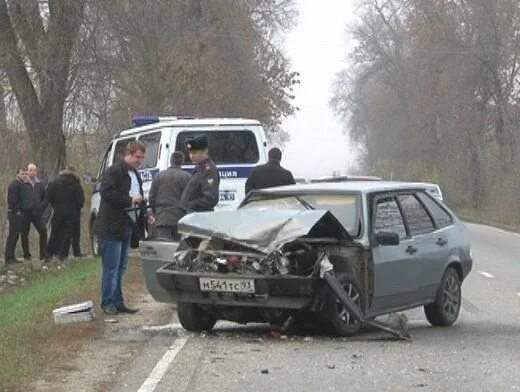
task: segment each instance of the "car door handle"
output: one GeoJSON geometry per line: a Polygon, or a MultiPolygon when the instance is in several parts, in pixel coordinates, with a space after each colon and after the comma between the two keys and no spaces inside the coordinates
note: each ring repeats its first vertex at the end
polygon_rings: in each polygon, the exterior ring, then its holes
{"type": "Polygon", "coordinates": [[[411,245],[410,245],[406,248],[405,252],[410,254],[411,255],[417,252],[419,250],[411,245]]]}
{"type": "Polygon", "coordinates": [[[436,242],[437,245],[442,246],[446,245],[448,242],[448,240],[444,238],[440,237],[439,237],[436,242]]]}

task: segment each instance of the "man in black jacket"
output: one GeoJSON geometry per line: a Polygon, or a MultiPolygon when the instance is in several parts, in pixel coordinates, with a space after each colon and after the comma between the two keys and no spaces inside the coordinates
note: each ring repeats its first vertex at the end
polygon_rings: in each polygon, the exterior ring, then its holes
{"type": "Polygon", "coordinates": [[[9,233],[8,235],[5,247],[5,264],[11,264],[20,263],[20,261],[16,259],[15,255],[16,245],[21,231],[23,220],[23,214],[22,212],[24,200],[24,183],[29,182],[26,169],[21,169],[16,177],[9,183],[7,195],[8,209],[9,233]]]}
{"type": "Polygon", "coordinates": [[[40,181],[37,176],[38,170],[36,165],[32,163],[27,166],[28,182],[23,184],[24,190],[24,197],[26,197],[23,208],[23,220],[21,236],[24,259],[31,260],[31,255],[29,245],[29,234],[31,223],[34,225],[39,235],[39,256],[41,260],[47,261],[49,258],[46,252],[47,242],[47,230],[42,215],[47,205],[44,185],[40,181]]]}
{"type": "Polygon", "coordinates": [[[159,173],[152,183],[149,195],[149,201],[156,219],[155,225],[156,231],[156,236],[178,240],[177,221],[184,215],[184,211],[180,206],[180,199],[183,192],[191,177],[188,173],[184,171],[181,167],[184,162],[184,154],[178,150],[172,153],[170,161],[171,165],[169,168],[159,173]]]}
{"type": "Polygon", "coordinates": [[[57,179],[49,184],[47,191],[47,199],[52,206],[54,211],[51,221],[51,233],[47,250],[50,256],[58,255],[60,261],[68,257],[72,234],[78,217],[85,200],[84,193],[80,183],[81,179],[72,166],[65,170],[61,171],[57,179]]]}
{"type": "Polygon", "coordinates": [[[181,197],[181,204],[186,212],[213,211],[219,200],[219,185],[220,179],[218,170],[208,154],[208,143],[206,135],[200,135],[187,141],[186,145],[191,160],[195,166],[195,169],[190,180],[185,188],[181,197]]]}
{"type": "Polygon", "coordinates": [[[255,167],[247,180],[245,186],[245,192],[246,194],[253,189],[260,189],[278,186],[295,184],[295,181],[291,172],[283,168],[280,164],[282,156],[281,150],[275,147],[269,150],[268,155],[268,163],[255,167]]]}
{"type": "Polygon", "coordinates": [[[132,240],[132,233],[144,225],[144,210],[138,208],[143,205],[143,194],[141,178],[137,170],[144,158],[145,146],[137,141],[130,141],[126,146],[123,160],[113,165],[104,172],[101,182],[100,191],[101,200],[98,217],[95,222],[95,230],[99,240],[99,247],[102,257],[102,297],[101,308],[106,315],[115,315],[119,313],[134,313],[139,310],[130,308],[125,305],[122,290],[122,281],[127,268],[129,251],[132,240]]]}

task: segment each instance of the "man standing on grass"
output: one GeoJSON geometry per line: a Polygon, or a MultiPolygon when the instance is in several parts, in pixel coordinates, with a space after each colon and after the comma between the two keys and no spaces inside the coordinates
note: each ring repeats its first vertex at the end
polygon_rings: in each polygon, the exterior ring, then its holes
{"type": "Polygon", "coordinates": [[[138,208],[143,206],[143,197],[142,182],[139,174],[136,169],[140,166],[144,158],[145,150],[145,145],[137,141],[130,141],[126,146],[123,160],[111,166],[103,175],[100,188],[101,199],[99,213],[94,227],[99,239],[99,247],[102,257],[102,297],[101,308],[106,315],[115,315],[119,313],[135,313],[139,310],[127,307],[124,301],[122,290],[122,283],[124,275],[127,269],[129,252],[133,233],[140,225],[144,225],[144,213],[138,208]]]}
{"type": "Polygon", "coordinates": [[[21,240],[25,260],[31,260],[31,255],[29,245],[29,235],[31,224],[33,224],[38,232],[39,236],[39,258],[45,262],[50,261],[46,251],[47,245],[47,231],[45,223],[43,219],[43,212],[47,205],[44,185],[40,181],[37,176],[38,172],[38,168],[34,163],[30,163],[27,167],[27,172],[29,181],[24,184],[24,189],[26,200],[23,207],[23,219],[21,235],[21,240]]]}
{"type": "Polygon", "coordinates": [[[23,212],[22,214],[24,199],[24,183],[29,182],[26,169],[20,169],[18,175],[10,183],[8,187],[7,197],[8,205],[8,210],[9,232],[5,247],[5,263],[10,264],[21,263],[15,256],[16,245],[22,228],[23,218],[23,212]]]}

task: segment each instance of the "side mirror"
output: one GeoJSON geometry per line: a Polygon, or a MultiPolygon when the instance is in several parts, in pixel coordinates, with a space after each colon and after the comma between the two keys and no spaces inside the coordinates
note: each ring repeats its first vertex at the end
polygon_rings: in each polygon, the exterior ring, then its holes
{"type": "Polygon", "coordinates": [[[393,232],[381,231],[376,233],[376,240],[379,245],[386,246],[392,246],[399,245],[400,242],[398,233],[393,232]]]}

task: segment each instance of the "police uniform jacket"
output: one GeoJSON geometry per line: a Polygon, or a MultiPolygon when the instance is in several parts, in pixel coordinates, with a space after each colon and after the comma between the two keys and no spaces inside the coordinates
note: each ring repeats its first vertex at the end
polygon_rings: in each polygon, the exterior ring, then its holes
{"type": "Polygon", "coordinates": [[[283,168],[278,161],[269,161],[268,163],[255,167],[247,180],[245,186],[245,192],[246,194],[253,189],[260,189],[278,186],[295,184],[295,181],[291,172],[283,168]]]}
{"type": "Polygon", "coordinates": [[[131,179],[128,173],[130,170],[134,171],[138,180],[141,194],[143,196],[142,181],[138,172],[129,166],[123,160],[113,165],[106,170],[102,177],[100,189],[101,201],[98,215],[95,222],[95,232],[100,238],[123,239],[127,234],[133,225],[133,231],[132,246],[135,246],[135,242],[144,232],[144,216],[145,210],[142,210],[135,224],[130,217],[126,209],[132,207],[131,203],[132,199],[129,195],[131,184],[131,179]]]}
{"type": "Polygon", "coordinates": [[[149,198],[149,202],[157,220],[156,227],[176,226],[178,221],[185,213],[184,209],[180,207],[180,201],[182,194],[188,183],[191,177],[189,174],[180,168],[172,167],[160,172],[153,181],[150,189],[149,198]]]}
{"type": "Polygon", "coordinates": [[[181,199],[181,204],[187,212],[198,211],[213,211],[219,200],[219,185],[220,179],[218,171],[212,160],[208,157],[197,165],[189,182],[183,192],[181,199]]]}

